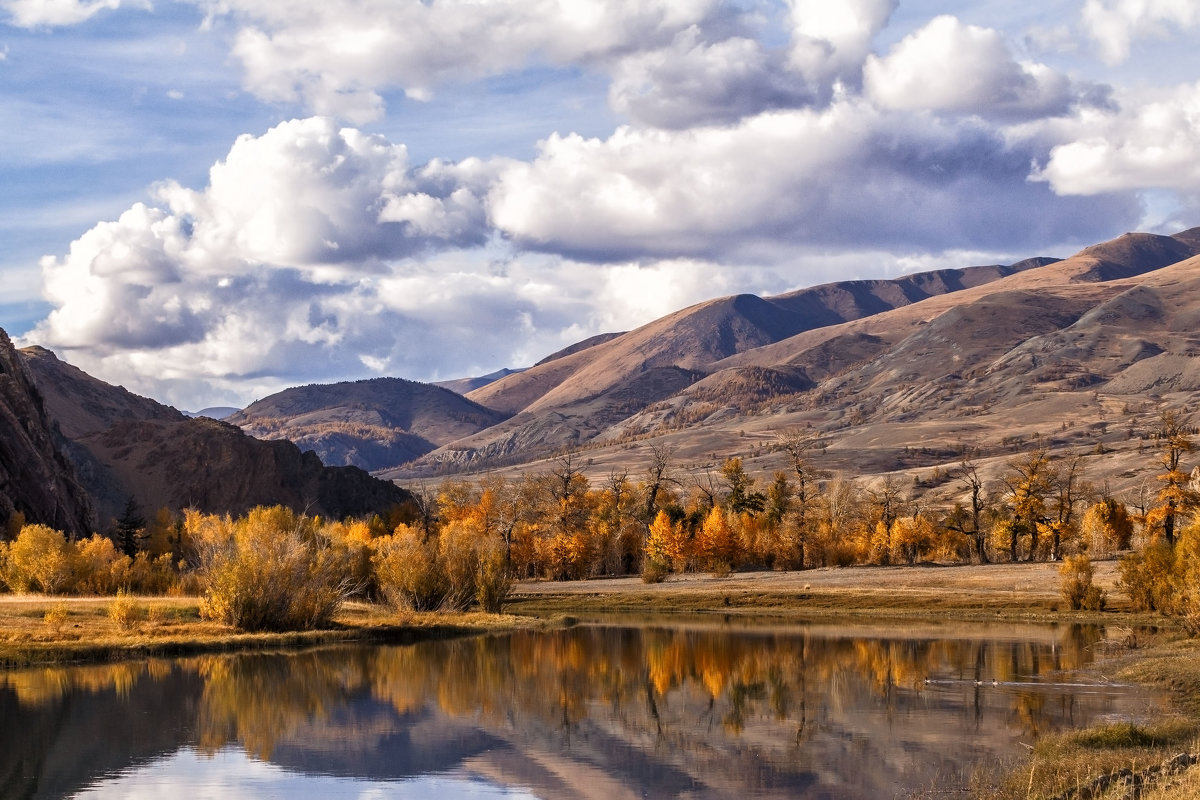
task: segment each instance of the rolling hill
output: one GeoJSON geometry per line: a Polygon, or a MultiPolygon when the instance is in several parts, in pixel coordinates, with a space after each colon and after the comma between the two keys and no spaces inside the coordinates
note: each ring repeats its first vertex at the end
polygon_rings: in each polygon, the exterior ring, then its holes
{"type": "Polygon", "coordinates": [[[498,424],[506,415],[474,403],[447,388],[395,378],[378,379],[291,388],[259,400],[225,420],[260,439],[286,439],[315,454],[327,465],[353,466],[369,470],[392,467],[415,459],[443,445],[498,424]]]}
{"type": "Polygon", "coordinates": [[[1133,233],[1085,249],[1067,259],[1032,259],[1015,265],[913,275],[901,280],[833,284],[767,299],[746,295],[709,301],[475,390],[470,398],[514,414],[504,423],[448,444],[387,477],[525,465],[560,448],[586,448],[592,473],[638,465],[650,443],[671,444],[680,462],[698,467],[727,455],[743,455],[749,468],[766,472],[785,464],[773,444],[782,429],[803,428],[821,442],[821,458],[829,468],[865,475],[946,466],[967,446],[1002,460],[1035,439],[1057,449],[1109,451],[1101,479],[1126,487],[1144,478],[1146,460],[1128,452],[1164,407],[1190,416],[1200,383],[1200,339],[1192,333],[1200,316],[1200,228],[1169,236],[1133,233]]]}

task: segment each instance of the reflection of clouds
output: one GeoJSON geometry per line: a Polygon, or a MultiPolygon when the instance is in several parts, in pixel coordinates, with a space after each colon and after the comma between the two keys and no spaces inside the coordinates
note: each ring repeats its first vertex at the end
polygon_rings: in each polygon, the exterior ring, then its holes
{"type": "Polygon", "coordinates": [[[360,800],[451,798],[459,797],[524,799],[533,800],[534,795],[483,780],[465,773],[440,776],[425,776],[397,781],[379,781],[324,775],[299,774],[251,757],[234,748],[226,748],[212,754],[201,754],[190,748],[184,748],[167,757],[102,780],[72,796],[85,799],[118,797],[127,800],[162,800],[164,787],[169,787],[172,796],[185,797],[189,800],[236,800],[240,798],[283,797],[356,798],[360,800]]]}

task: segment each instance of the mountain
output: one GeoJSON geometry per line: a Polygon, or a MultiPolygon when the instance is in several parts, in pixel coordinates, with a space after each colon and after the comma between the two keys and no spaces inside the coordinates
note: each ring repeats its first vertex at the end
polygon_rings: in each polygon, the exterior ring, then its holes
{"type": "Polygon", "coordinates": [[[212,419],[221,420],[238,412],[240,409],[233,407],[228,407],[220,406],[218,407],[208,407],[195,412],[183,411],[185,415],[191,417],[206,417],[212,419]]]}
{"type": "MultiPolygon", "coordinates": [[[[712,365],[729,357],[789,339],[801,333],[875,315],[933,297],[963,291],[1055,262],[1041,257],[1012,264],[942,270],[889,280],[862,280],[823,285],[765,299],[747,294],[715,299],[686,308],[627,333],[595,337],[548,358],[526,371],[500,379],[468,394],[471,400],[513,416],[504,423],[441,448],[425,460],[425,464],[482,466],[509,463],[564,447],[576,447],[618,430],[626,432],[623,421],[687,389],[712,373],[712,365]]],[[[782,391],[800,391],[811,387],[809,376],[787,369],[770,374],[743,375],[738,379],[748,395],[763,397],[782,391]]],[[[729,391],[731,375],[718,382],[707,381],[700,391],[729,391]]]]}
{"type": "Polygon", "coordinates": [[[527,464],[564,447],[587,449],[590,472],[637,466],[649,444],[670,444],[681,462],[702,465],[728,455],[744,455],[749,468],[765,471],[786,466],[776,446],[778,431],[795,428],[812,431],[827,467],[865,475],[953,464],[964,445],[985,451],[998,462],[1035,439],[1058,449],[1108,451],[1100,479],[1130,487],[1149,461],[1136,453],[1137,432],[1152,429],[1159,410],[1172,407],[1189,419],[1200,391],[1200,339],[1192,334],[1200,317],[1200,228],[1169,236],[1133,233],[1085,249],[1067,259],[1032,259],[1009,266],[947,270],[890,281],[847,281],[769,298],[742,295],[708,301],[472,391],[469,398],[514,415],[499,425],[450,443],[402,469],[382,473],[392,477],[527,464]]]}
{"type": "Polygon", "coordinates": [[[506,415],[484,407],[444,387],[393,378],[378,379],[291,388],[257,401],[226,420],[261,439],[286,439],[314,453],[327,465],[351,465],[373,471],[409,462],[446,444],[498,424],[506,415]]]}
{"type": "Polygon", "coordinates": [[[436,382],[432,385],[451,390],[457,394],[463,395],[494,382],[509,375],[518,373],[524,370],[503,368],[483,376],[464,378],[436,382]]]}
{"type": "Polygon", "coordinates": [[[0,329],[0,519],[7,520],[16,512],[21,512],[29,523],[41,523],[79,536],[95,528],[96,513],[79,481],[75,470],[63,449],[66,443],[47,411],[42,396],[18,351],[13,346],[6,332],[0,329]]]}
{"type": "Polygon", "coordinates": [[[382,512],[411,500],[411,494],[389,482],[379,480],[354,467],[327,468],[316,457],[285,441],[259,442],[234,426],[207,418],[189,418],[176,410],[94,378],[42,348],[32,347],[20,351],[22,362],[45,400],[45,410],[66,438],[65,451],[81,483],[98,508],[101,523],[118,515],[131,495],[143,509],[192,507],[205,512],[240,514],[257,505],[283,504],[301,511],[338,518],[382,512]]]}

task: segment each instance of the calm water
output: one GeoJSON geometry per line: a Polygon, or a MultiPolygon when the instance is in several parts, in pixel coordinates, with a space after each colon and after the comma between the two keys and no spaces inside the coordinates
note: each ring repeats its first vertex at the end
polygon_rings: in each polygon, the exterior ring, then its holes
{"type": "Polygon", "coordinates": [[[672,623],[668,626],[595,624],[563,630],[388,647],[341,647],[295,654],[226,655],[89,667],[0,672],[0,797],[175,798],[603,798],[887,798],[930,785],[961,786],[974,765],[1015,755],[1042,734],[1104,718],[1146,717],[1158,713],[1160,700],[1128,687],[1089,684],[1069,675],[1090,660],[1102,631],[1089,627],[981,626],[906,628],[672,623]]]}

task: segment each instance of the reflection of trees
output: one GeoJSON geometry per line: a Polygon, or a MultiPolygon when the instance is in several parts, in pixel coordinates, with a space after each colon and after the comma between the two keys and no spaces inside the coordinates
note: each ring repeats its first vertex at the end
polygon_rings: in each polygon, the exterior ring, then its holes
{"type": "Polygon", "coordinates": [[[793,787],[809,764],[862,763],[862,758],[881,758],[888,741],[904,743],[892,751],[890,770],[917,769],[901,759],[902,751],[946,759],[945,746],[989,716],[1003,728],[997,740],[1041,733],[1076,715],[1075,699],[1065,690],[994,688],[990,684],[1026,681],[1040,670],[1080,668],[1100,630],[1068,629],[1055,638],[890,638],[882,634],[856,638],[810,630],[620,628],[584,626],[562,631],[531,632],[393,647],[328,649],[293,655],[203,656],[182,661],[110,665],[71,670],[31,670],[0,675],[0,684],[12,690],[23,704],[39,704],[76,689],[129,691],[141,682],[182,672],[202,680],[203,691],[188,705],[201,751],[211,752],[236,741],[252,756],[268,759],[283,744],[306,740],[322,722],[369,737],[420,724],[421,737],[453,717],[455,731],[472,726],[520,750],[528,745],[612,769],[662,771],[669,762],[676,781],[690,775],[727,786],[781,786],[778,775],[786,773],[793,787]],[[389,728],[379,719],[369,723],[354,704],[361,700],[396,711],[389,728]],[[946,683],[934,689],[923,684],[927,676],[946,683]]]}
{"type": "Polygon", "coordinates": [[[330,658],[328,653],[315,651],[282,658],[276,655],[258,654],[235,657],[201,657],[192,662],[204,680],[204,689],[198,711],[198,748],[203,752],[214,753],[230,742],[239,741],[250,755],[263,760],[269,759],[278,741],[286,740],[313,719],[325,719],[346,695],[364,683],[365,674],[361,658],[351,656],[352,651],[339,651],[337,659],[330,658]]]}

